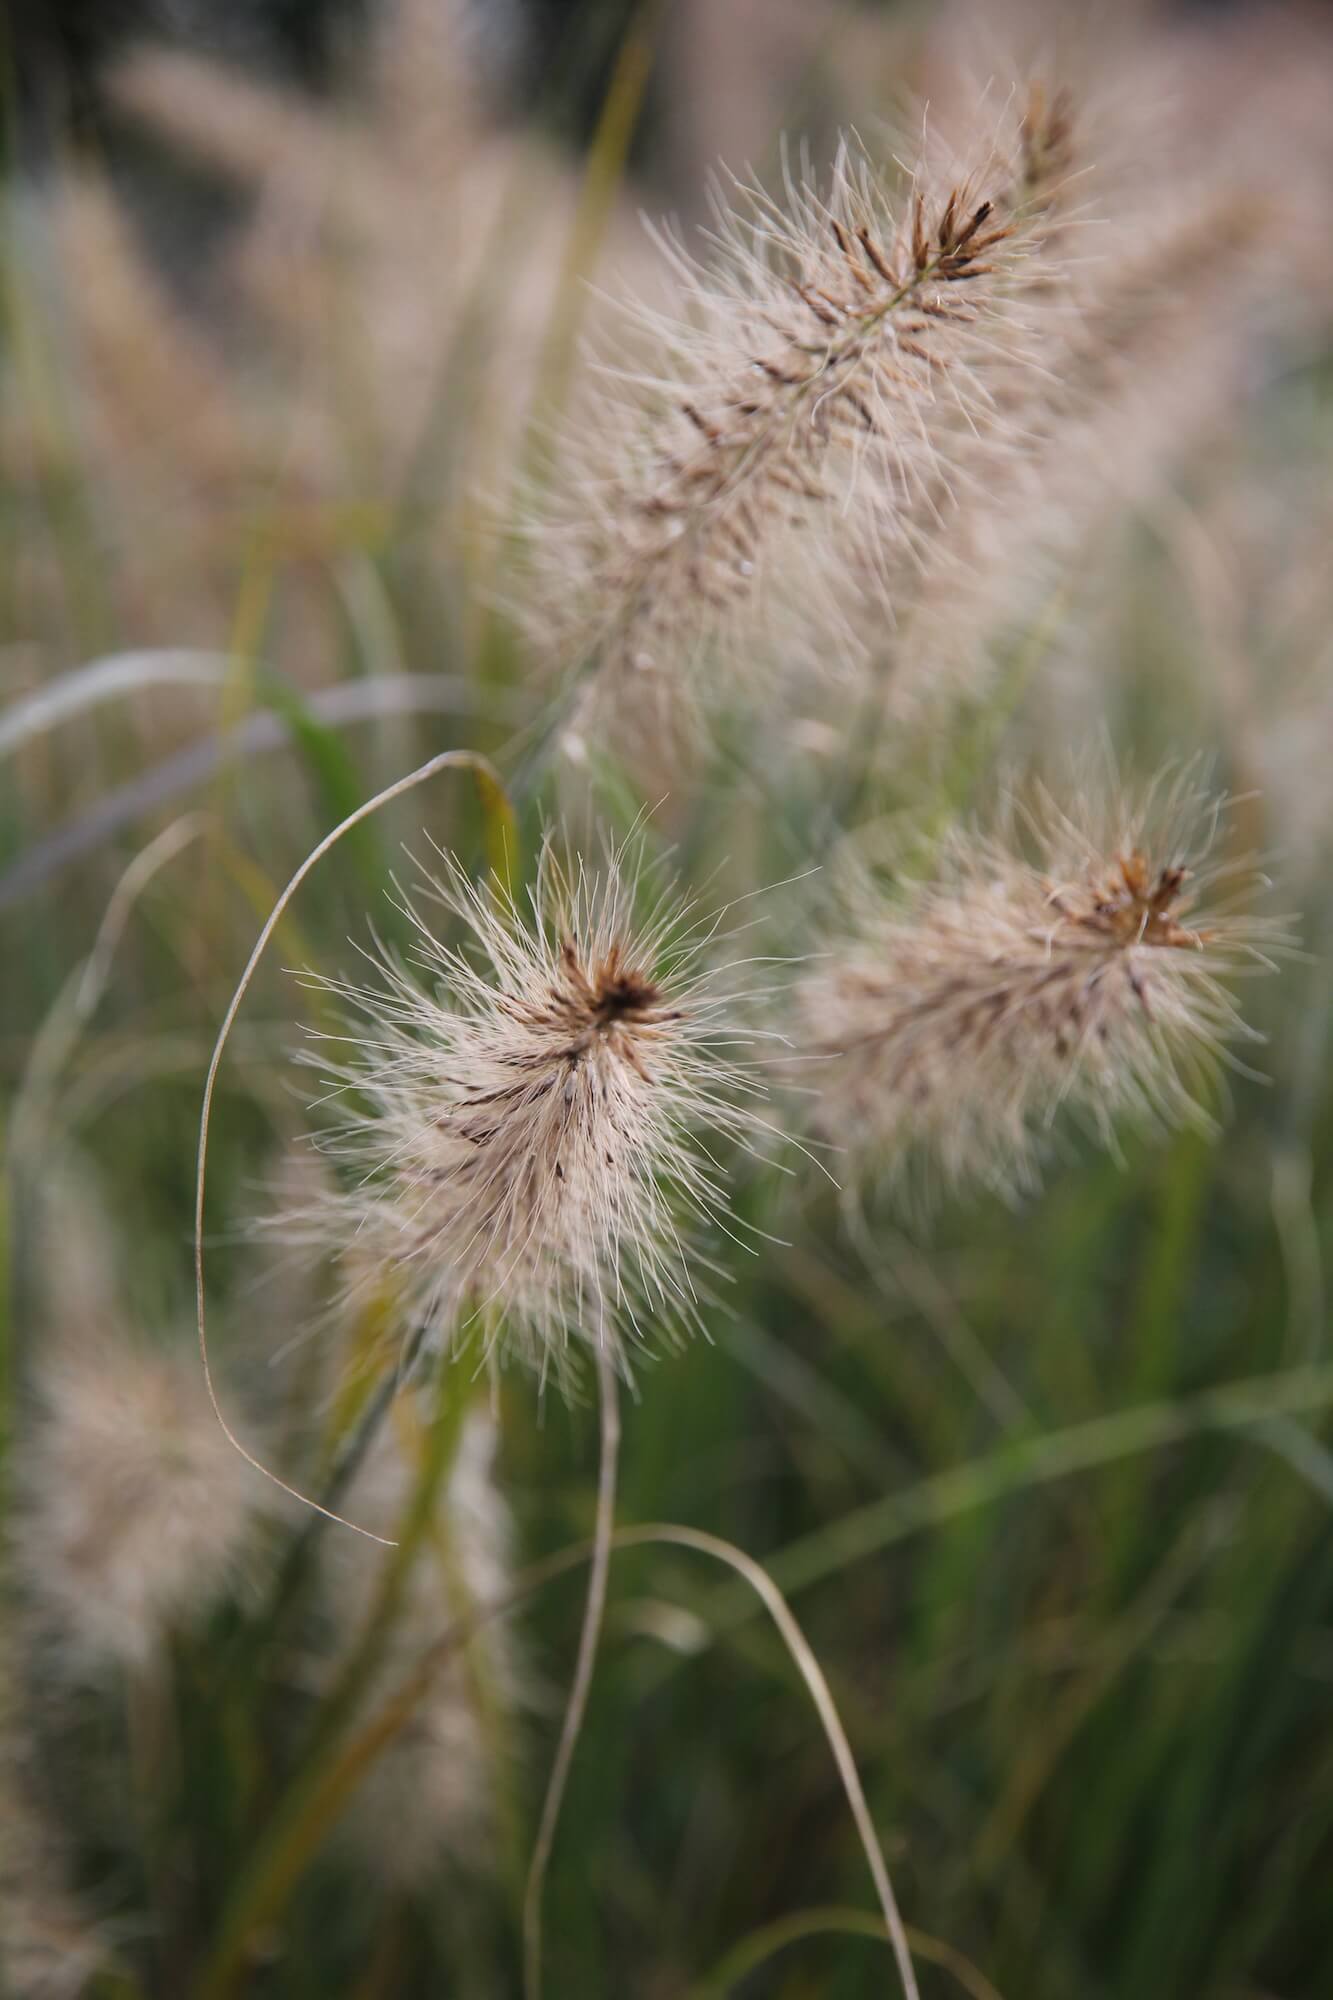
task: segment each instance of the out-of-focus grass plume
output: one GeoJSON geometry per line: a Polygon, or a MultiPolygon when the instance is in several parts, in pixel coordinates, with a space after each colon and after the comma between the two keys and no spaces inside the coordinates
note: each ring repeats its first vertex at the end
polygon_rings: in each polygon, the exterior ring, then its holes
{"type": "Polygon", "coordinates": [[[1245,914],[1259,887],[1251,863],[1225,853],[1224,798],[1210,798],[1193,773],[1167,774],[1141,798],[1119,795],[1113,780],[1087,768],[1068,783],[1068,805],[1040,792],[1031,805],[1011,800],[1006,831],[998,836],[960,825],[930,850],[931,880],[914,884],[900,862],[886,884],[869,871],[857,884],[847,938],[832,937],[803,985],[801,1038],[829,1058],[819,1093],[820,1124],[849,1152],[906,1156],[922,1141],[949,1178],[1023,1187],[1033,1180],[1037,1142],[1069,1105],[1112,1142],[1118,1118],[1161,1129],[1207,1119],[1208,1079],[1233,1047],[1251,1035],[1228,983],[1248,971],[1276,969],[1271,953],[1294,942],[1275,918],[1245,914]]]}

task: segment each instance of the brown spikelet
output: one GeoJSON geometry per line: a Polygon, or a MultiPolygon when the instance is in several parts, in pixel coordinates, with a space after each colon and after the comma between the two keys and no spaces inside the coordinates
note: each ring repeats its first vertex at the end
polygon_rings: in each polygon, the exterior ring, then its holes
{"type": "Polygon", "coordinates": [[[1058,86],[1052,93],[1039,79],[1031,84],[1020,124],[1020,174],[1015,200],[1018,204],[1051,204],[1069,175],[1074,157],[1074,123],[1072,91],[1066,86],[1058,86]]]}

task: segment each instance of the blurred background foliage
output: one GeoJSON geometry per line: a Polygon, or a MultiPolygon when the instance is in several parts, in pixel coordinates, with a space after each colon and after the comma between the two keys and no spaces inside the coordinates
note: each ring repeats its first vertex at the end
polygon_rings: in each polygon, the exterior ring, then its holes
{"type": "MultiPolygon", "coordinates": [[[[282,1563],[301,1516],[274,1508],[235,1581],[134,1665],[89,1675],[30,1642],[20,1543],[51,1496],[22,1464],[44,1351],[102,1319],[189,1356],[194,1155],[202,1075],[225,1003],[278,888],[335,820],[436,749],[472,746],[514,773],[549,699],[512,606],[507,506],[542,454],[606,288],[655,282],[635,209],[699,216],[713,161],[773,169],[782,131],[808,136],[814,157],[966,56],[985,80],[1002,25],[991,11],[798,4],[404,6],[436,49],[383,36],[386,5],[10,3],[3,43],[7,151],[0,348],[0,1075],[10,1178],[3,1392],[13,1521],[0,1879],[12,1929],[51,1906],[0,1974],[19,1995],[503,1995],[518,1992],[517,1895],[578,1628],[577,1571],[523,1602],[493,1760],[494,1825],[409,1881],[338,1834],[362,1795],[317,1810],[285,1876],[280,1837],[307,1755],[333,1769],[362,1709],[318,1732],[330,1631],[282,1563]],[[138,857],[183,813],[199,815],[137,875],[138,857]]],[[[709,1341],[645,1367],[626,1414],[620,1519],[697,1523],[763,1558],[791,1597],[840,1701],[917,1951],[923,1994],[1036,2000],[1317,2000],[1333,1991],[1333,1468],[1326,1270],[1333,1219],[1327,760],[1333,733],[1333,291],[1329,268],[1333,47],[1320,9],[1134,8],[1115,24],[1126,90],[1159,75],[1211,158],[1244,131],[1287,149],[1315,221],[1291,278],[1310,298],[1297,334],[1247,334],[1243,390],[1164,448],[1148,490],[1115,496],[1071,565],[1018,699],[979,698],[993,758],[1028,764],[1105,731],[1135,769],[1199,748],[1249,804],[1246,830],[1302,916],[1305,957],[1252,997],[1268,1082],[1235,1079],[1219,1136],[1128,1142],[1121,1161],[1071,1142],[1043,1192],[1014,1206],[976,1195],[918,1213],[880,1205],[855,1233],[812,1173],[793,1192],[746,1184],[743,1212],[784,1240],[737,1271],[709,1341]]],[[[683,1551],[617,1554],[606,1634],[548,1889],[548,1990],[554,1995],[871,1995],[891,1990],[853,1826],[798,1677],[755,1606],[683,1551]]],[[[346,1357],[295,1337],[314,1311],[303,1285],[241,1238],[306,1118],[287,1058],[305,1002],[282,967],[344,968],[420,829],[478,863],[495,831],[493,803],[448,776],[372,821],[312,876],[255,984],[220,1080],[208,1212],[219,1363],[246,1434],[291,1475],[318,1478],[366,1387],[346,1357]]],[[[595,1490],[595,1421],[513,1374],[499,1382],[495,1478],[524,1565],[588,1534],[595,1490]]],[[[766,799],[724,728],[676,786],[662,818],[688,859],[782,877],[829,777],[813,756],[766,799]]],[[[874,803],[890,816],[941,758],[912,738],[874,803]]],[[[564,792],[548,775],[519,803],[523,865],[564,792]]],[[[1074,10],[1022,10],[1020,39],[1065,46],[1074,10]]],[[[978,718],[965,700],[931,725],[949,744],[978,718]]]]}

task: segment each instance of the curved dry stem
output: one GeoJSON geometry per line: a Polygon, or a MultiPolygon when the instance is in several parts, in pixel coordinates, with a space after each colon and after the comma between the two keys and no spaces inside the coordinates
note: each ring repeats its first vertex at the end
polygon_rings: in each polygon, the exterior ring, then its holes
{"type": "Polygon", "coordinates": [[[149,686],[176,685],[212,689],[224,682],[229,662],[228,655],[182,648],[164,648],[107,655],[61,675],[12,702],[0,715],[0,759],[7,758],[35,737],[47,732],[62,722],[122,694],[138,692],[149,686]]]}
{"type": "Polygon", "coordinates": [[[51,1086],[105,992],[113,960],[136,903],[155,875],[205,829],[205,816],[192,812],[172,822],[135,855],[117,882],[105,910],[90,952],[70,977],[33,1041],[16,1097],[10,1144],[23,1132],[32,1102],[51,1086]]]}
{"type": "Polygon", "coordinates": [[[525,1892],[523,1916],[524,1950],[524,1992],[527,2000],[541,2000],[542,1893],[568,1777],[586,1711],[604,1613],[613,1534],[620,1424],[615,1366],[605,1339],[596,1342],[601,1434],[597,1503],[588,1588],[574,1676],[546,1793],[525,1892]]]}
{"type": "MultiPolygon", "coordinates": [[[[51,876],[104,845],[124,827],[209,782],[226,760],[271,753],[292,744],[290,722],[270,709],[248,711],[232,724],[195,740],[92,802],[87,808],[27,849],[0,878],[0,911],[14,906],[40,888],[51,876]]],[[[340,682],[308,693],[303,704],[312,720],[338,727],[364,720],[421,714],[472,714],[501,724],[518,723],[527,712],[520,702],[494,694],[480,704],[474,689],[458,676],[402,673],[364,681],[340,682]]]]}
{"type": "Polygon", "coordinates": [[[871,1873],[896,1961],[905,2000],[920,2000],[910,1947],[851,1748],[822,1668],[782,1594],[763,1566],[734,1545],[704,1531],[667,1524],[654,1524],[616,1537],[619,1547],[637,1542],[675,1545],[703,1553],[731,1568],[751,1586],[770,1614],[811,1695],[831,1749],[871,1873]]]}
{"type": "MultiPolygon", "coordinates": [[[[833,1935],[867,1938],[884,1944],[883,1927],[871,1912],[837,1906],[818,1906],[778,1919],[752,1933],[731,1949],[709,1974],[691,1988],[685,2000],[724,2000],[748,1978],[793,1944],[815,1937],[833,1935]]],[[[1002,2000],[990,1980],[957,1949],[910,1925],[905,1932],[918,1957],[946,1969],[973,2000],[1002,2000]]]]}
{"type": "Polygon", "coordinates": [[[262,929],[223,1018],[206,1075],[199,1125],[194,1220],[194,1259],[198,1342],[207,1392],[215,1416],[227,1440],[248,1465],[284,1493],[328,1519],[386,1547],[397,1547],[396,1541],[365,1529],[293,1486],[260,1462],[237,1437],[223,1414],[214,1383],[207,1346],[203,1249],[203,1228],[208,1140],[216,1079],[233,1024],[265,950],[292,897],[316,864],[347,832],[380,809],[446,768],[468,768],[479,774],[503,796],[503,785],[490,761],[475,752],[454,750],[440,753],[364,802],[327,834],[306,857],[279,896],[262,929]]]}
{"type": "Polygon", "coordinates": [[[114,888],[88,956],[71,973],[35,1035],[15,1094],[9,1129],[0,1150],[11,1191],[13,1232],[12,1277],[14,1298],[26,1296],[31,1264],[35,1196],[43,1170],[43,1140],[53,1137],[61,1075],[105,992],[117,950],[140,896],[160,871],[200,834],[205,824],[202,814],[190,814],[171,823],[132,858],[114,888]]]}

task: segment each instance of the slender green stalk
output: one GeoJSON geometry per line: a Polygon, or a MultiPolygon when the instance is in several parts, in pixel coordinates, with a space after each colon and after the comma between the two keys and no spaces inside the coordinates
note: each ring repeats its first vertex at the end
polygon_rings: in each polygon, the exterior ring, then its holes
{"type": "Polygon", "coordinates": [[[412,1378],[421,1353],[426,1330],[423,1324],[412,1333],[397,1364],[384,1373],[350,1431],[338,1445],[331,1468],[318,1493],[322,1511],[311,1512],[289,1542],[270,1591],[259,1614],[243,1628],[222,1669],[218,1682],[223,1689],[258,1676],[268,1647],[296,1600],[329,1511],[337,1509],[365,1458],[401,1386],[412,1378]]]}
{"type": "Polygon", "coordinates": [[[429,1533],[453,1462],[470,1398],[449,1390],[469,1380],[467,1369],[442,1358],[438,1368],[436,1406],[427,1436],[418,1479],[406,1514],[385,1559],[374,1601],[364,1620],[361,1636],[330,1694],[323,1700],[301,1761],[317,1761],[357,1709],[379,1667],[402,1605],[411,1574],[429,1533]]]}
{"type": "Polygon", "coordinates": [[[587,1706],[604,1614],[613,1531],[620,1430],[617,1383],[613,1358],[605,1341],[599,1338],[596,1347],[601,1425],[601,1446],[592,1559],[576,1664],[530,1865],[523,1910],[525,2000],[540,2000],[542,1959],[542,1895],[565,1789],[587,1706]]]}

